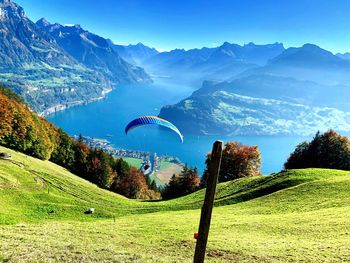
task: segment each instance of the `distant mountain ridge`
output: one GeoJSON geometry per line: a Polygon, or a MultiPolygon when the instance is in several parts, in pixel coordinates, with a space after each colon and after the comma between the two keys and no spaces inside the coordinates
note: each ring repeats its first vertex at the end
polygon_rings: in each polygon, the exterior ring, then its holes
{"type": "Polygon", "coordinates": [[[247,70],[238,76],[248,76],[254,74],[267,74],[285,77],[292,77],[301,80],[310,80],[321,84],[332,85],[348,85],[350,82],[350,61],[341,58],[324,49],[312,44],[306,44],[301,47],[296,48],[292,47],[287,49],[278,56],[270,60],[266,66],[247,70]]]}
{"type": "Polygon", "coordinates": [[[346,52],[346,53],[341,54],[343,53],[338,53],[335,55],[341,58],[346,60],[350,60],[350,53],[346,52]]]}
{"type": "Polygon", "coordinates": [[[223,80],[243,72],[246,70],[258,67],[265,64],[271,59],[281,54],[284,50],[283,44],[279,43],[264,45],[258,45],[251,43],[241,46],[237,44],[232,44],[225,42],[221,46],[213,48],[189,49],[191,50],[177,49],[167,52],[163,52],[148,59],[142,65],[147,71],[156,75],[169,77],[175,79],[183,79],[186,81],[197,80],[197,84],[202,81],[208,79],[219,79],[223,80]]]}
{"type": "Polygon", "coordinates": [[[137,65],[142,65],[143,62],[159,53],[155,48],[151,48],[141,43],[141,42],[135,45],[129,44],[131,45],[124,46],[126,45],[120,45],[114,44],[111,40],[107,40],[111,48],[117,52],[122,58],[132,64],[137,65]]]}
{"type": "Polygon", "coordinates": [[[226,42],[219,47],[214,50],[209,59],[210,60],[217,60],[221,62],[225,60],[230,60],[234,59],[235,60],[244,62],[249,64],[264,65],[271,59],[281,54],[285,50],[282,43],[278,43],[262,45],[257,45],[251,42],[248,44],[242,46],[237,44],[233,44],[226,42]]]}

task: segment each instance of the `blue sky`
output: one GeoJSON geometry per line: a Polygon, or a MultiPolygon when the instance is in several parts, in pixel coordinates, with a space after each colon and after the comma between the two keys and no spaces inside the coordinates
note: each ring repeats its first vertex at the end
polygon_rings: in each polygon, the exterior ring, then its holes
{"type": "Polygon", "coordinates": [[[28,17],[35,21],[42,17],[46,18],[51,22],[58,22],[62,24],[72,24],[79,23],[85,29],[121,44],[125,44],[141,42],[164,51],[176,48],[192,48],[206,46],[210,47],[220,45],[225,41],[241,44],[252,42],[260,44],[282,42],[287,46],[300,46],[305,43],[313,43],[334,52],[343,52],[350,51],[350,0],[214,0],[210,1],[201,0],[99,0],[13,0],[24,8],[28,17]]]}

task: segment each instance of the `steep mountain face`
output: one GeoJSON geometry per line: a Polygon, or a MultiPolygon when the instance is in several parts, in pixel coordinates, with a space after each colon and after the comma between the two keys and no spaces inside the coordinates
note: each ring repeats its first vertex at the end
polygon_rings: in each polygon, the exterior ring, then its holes
{"type": "Polygon", "coordinates": [[[23,9],[11,1],[1,0],[0,3],[0,27],[1,41],[0,49],[1,67],[21,67],[25,63],[36,62],[37,59],[52,64],[65,63],[72,66],[75,63],[66,54],[59,49],[53,39],[41,33],[31,21],[26,17],[23,9]]]}
{"type": "Polygon", "coordinates": [[[111,40],[109,40],[109,44],[113,50],[114,50],[125,60],[132,64],[137,65],[142,65],[143,62],[148,59],[158,54],[159,52],[154,48],[149,47],[141,43],[139,43],[135,45],[131,45],[131,44],[126,46],[114,44],[111,40]]]}
{"type": "Polygon", "coordinates": [[[57,23],[51,25],[46,19],[42,18],[35,24],[41,29],[53,37],[60,46],[62,48],[79,62],[92,69],[100,72],[115,84],[126,83],[151,82],[150,77],[146,74],[142,68],[130,64],[120,57],[119,54],[110,47],[108,40],[87,31],[81,28],[80,25],[64,26],[57,23]]]}
{"type": "Polygon", "coordinates": [[[311,80],[319,83],[331,85],[340,85],[342,84],[347,85],[350,81],[350,61],[345,60],[315,45],[310,44],[306,44],[298,48],[289,48],[281,54],[270,61],[266,66],[259,68],[248,70],[240,76],[246,76],[254,74],[267,74],[288,77],[292,77],[301,80],[311,80]]]}
{"type": "Polygon", "coordinates": [[[0,0],[0,34],[1,38],[0,45],[0,82],[11,87],[27,101],[36,111],[41,112],[49,109],[54,111],[57,107],[61,108],[71,104],[81,103],[90,99],[99,97],[108,89],[110,85],[102,75],[89,69],[75,60],[56,43],[55,39],[41,31],[34,23],[27,18],[22,8],[16,4],[9,0],[0,0]]]}
{"type": "Polygon", "coordinates": [[[225,42],[222,46],[214,48],[191,49],[187,51],[182,49],[178,49],[168,52],[164,52],[152,57],[144,62],[143,65],[148,71],[157,75],[169,77],[176,79],[183,79],[184,81],[193,80],[197,80],[196,83],[200,82],[206,79],[218,79],[223,80],[243,72],[248,69],[256,68],[260,65],[264,65],[269,60],[281,54],[284,50],[283,45],[278,43],[267,45],[256,45],[252,43],[242,46],[225,42]]]}

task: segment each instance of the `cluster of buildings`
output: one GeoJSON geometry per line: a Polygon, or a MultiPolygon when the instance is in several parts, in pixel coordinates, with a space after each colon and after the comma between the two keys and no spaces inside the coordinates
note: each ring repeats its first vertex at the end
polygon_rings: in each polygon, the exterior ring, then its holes
{"type": "MultiPolygon", "coordinates": [[[[82,136],[83,142],[92,148],[100,149],[110,154],[116,158],[135,158],[143,160],[140,170],[141,169],[146,176],[152,173],[160,170],[160,165],[161,161],[169,161],[181,164],[180,160],[177,158],[169,156],[159,156],[155,152],[152,159],[149,152],[134,150],[122,149],[118,149],[114,148],[112,144],[108,140],[92,138],[87,136],[82,136]]],[[[76,140],[78,140],[79,136],[75,135],[72,137],[76,140]]]]}

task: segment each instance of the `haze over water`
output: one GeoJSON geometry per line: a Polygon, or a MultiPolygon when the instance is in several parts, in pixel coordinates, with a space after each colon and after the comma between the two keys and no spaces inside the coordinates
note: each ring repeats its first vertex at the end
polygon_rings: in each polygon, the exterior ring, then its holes
{"type": "Polygon", "coordinates": [[[103,138],[109,140],[117,148],[148,151],[152,154],[155,152],[159,155],[169,155],[178,157],[182,162],[198,168],[201,174],[205,166],[205,158],[207,153],[210,152],[212,145],[215,140],[223,140],[224,142],[235,140],[248,145],[258,145],[262,153],[262,172],[266,174],[280,171],[283,167],[283,164],[298,143],[309,138],[299,137],[275,136],[196,136],[184,134],[184,143],[181,143],[177,135],[174,133],[165,129],[150,125],[133,130],[126,137],[124,129],[128,122],[137,117],[144,115],[158,115],[162,106],[175,103],[188,96],[195,90],[190,87],[181,85],[176,85],[158,82],[157,84],[149,85],[122,85],[110,93],[106,99],[85,105],[72,108],[51,115],[46,118],[72,135],[81,135],[97,138],[103,138]]]}

